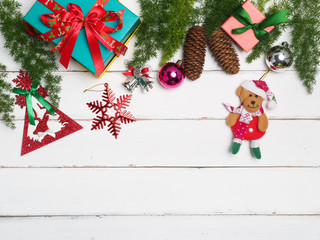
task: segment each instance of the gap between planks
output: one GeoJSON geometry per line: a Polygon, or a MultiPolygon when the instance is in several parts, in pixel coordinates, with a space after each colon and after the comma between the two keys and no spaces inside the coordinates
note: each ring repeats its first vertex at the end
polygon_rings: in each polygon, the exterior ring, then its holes
{"type": "Polygon", "coordinates": [[[85,166],[46,166],[9,166],[1,165],[0,169],[272,169],[270,168],[275,169],[288,168],[293,169],[297,168],[302,169],[315,169],[320,168],[320,166],[267,166],[269,165],[263,166],[264,165],[258,166],[138,166],[134,165],[124,166],[89,166],[91,165],[85,166]]]}
{"type": "Polygon", "coordinates": [[[219,217],[223,216],[242,217],[320,217],[320,214],[275,214],[277,213],[271,214],[233,214],[218,213],[214,214],[116,214],[118,215],[110,214],[96,214],[74,215],[0,215],[0,218],[63,218],[61,217],[68,218],[79,218],[96,217],[100,218],[105,217],[219,217]]]}
{"type": "MultiPolygon", "coordinates": [[[[227,119],[225,118],[219,118],[205,117],[201,117],[199,118],[153,118],[147,119],[149,118],[136,118],[136,121],[224,121],[227,119]]],[[[268,120],[273,121],[319,121],[320,119],[320,117],[302,117],[286,118],[280,117],[282,118],[273,117],[269,117],[268,120]]],[[[73,120],[81,122],[85,122],[92,121],[92,117],[91,119],[73,119],[73,120]]],[[[17,119],[12,120],[16,122],[20,121],[24,121],[26,119],[21,119],[17,118],[17,119]]],[[[1,120],[0,118],[0,122],[3,122],[2,118],[1,120]]],[[[48,120],[51,121],[58,121],[56,120],[48,120]]]]}

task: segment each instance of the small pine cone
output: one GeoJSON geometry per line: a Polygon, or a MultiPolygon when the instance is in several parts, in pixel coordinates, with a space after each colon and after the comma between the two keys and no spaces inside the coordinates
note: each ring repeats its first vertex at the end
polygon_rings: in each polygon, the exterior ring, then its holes
{"type": "Polygon", "coordinates": [[[239,72],[240,68],[239,59],[237,54],[228,35],[223,31],[223,30],[219,29],[215,31],[214,31],[208,41],[209,48],[221,67],[228,73],[231,74],[236,74],[239,72]]]}
{"type": "Polygon", "coordinates": [[[203,69],[205,59],[206,51],[206,39],[205,32],[204,28],[203,28],[199,26],[194,26],[189,29],[185,39],[184,48],[183,64],[186,76],[191,80],[195,80],[199,78],[201,76],[203,69]]]}

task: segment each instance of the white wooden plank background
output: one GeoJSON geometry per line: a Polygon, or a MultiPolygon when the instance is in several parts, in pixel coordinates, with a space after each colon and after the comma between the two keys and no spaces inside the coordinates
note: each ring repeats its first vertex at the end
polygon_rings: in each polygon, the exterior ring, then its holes
{"type": "Polygon", "coordinates": [[[10,239],[17,240],[23,239],[25,240],[44,239],[48,240],[65,239],[90,240],[121,239],[161,240],[165,239],[180,240],[190,239],[195,240],[228,240],[232,239],[243,240],[251,239],[268,240],[281,240],[285,239],[296,240],[306,239],[311,240],[319,240],[319,226],[320,222],[318,217],[302,216],[222,216],[217,216],[148,216],[94,217],[77,217],[13,218],[0,219],[0,230],[3,236],[10,236],[10,239]]]}
{"type": "MultiPolygon", "coordinates": [[[[265,137],[261,140],[263,159],[258,161],[250,156],[248,143],[244,143],[239,154],[233,157],[229,152],[232,135],[225,122],[227,114],[221,102],[240,103],[234,91],[242,80],[258,79],[266,69],[262,58],[251,64],[245,64],[246,53],[240,51],[241,71],[238,75],[230,76],[222,73],[208,51],[203,77],[195,82],[187,80],[179,89],[169,90],[162,88],[155,79],[155,88],[149,94],[142,94],[137,88],[130,109],[139,120],[135,123],[124,126],[117,141],[105,131],[90,131],[92,116],[85,103],[100,98],[101,94],[91,92],[83,94],[83,90],[95,84],[108,81],[117,96],[127,93],[121,84],[124,79],[121,73],[126,71],[123,57],[116,61],[102,79],[96,79],[73,61],[68,71],[60,67],[59,73],[63,77],[60,109],[81,124],[85,129],[20,158],[24,113],[19,108],[15,109],[17,130],[13,131],[0,125],[1,136],[0,179],[0,239],[20,239],[73,239],[82,240],[115,239],[119,240],[134,239],[159,239],[187,240],[272,239],[313,240],[320,239],[320,160],[319,156],[320,112],[318,105],[320,98],[319,85],[315,86],[314,95],[307,95],[294,69],[279,74],[271,73],[267,79],[279,102],[277,109],[266,113],[270,118],[270,128],[265,137]]],[[[15,78],[20,68],[10,57],[7,50],[3,48],[4,40],[0,34],[0,62],[7,64],[9,79],[15,78]]],[[[123,0],[124,4],[138,14],[140,9],[135,1],[123,0]]],[[[21,0],[23,14],[32,6],[33,1],[21,0]]],[[[156,78],[158,58],[149,61],[153,69],[152,76],[156,78]]],[[[129,43],[128,59],[132,57],[134,40],[129,43]]],[[[284,33],[279,42],[290,39],[290,34],[284,33]]],[[[180,50],[173,60],[181,58],[180,50]]]]}

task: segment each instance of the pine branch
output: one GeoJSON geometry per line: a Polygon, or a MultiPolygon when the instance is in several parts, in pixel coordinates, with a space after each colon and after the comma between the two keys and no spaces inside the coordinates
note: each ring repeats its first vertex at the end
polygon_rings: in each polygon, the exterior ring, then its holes
{"type": "Polygon", "coordinates": [[[161,40],[161,37],[159,39],[161,46],[160,50],[162,51],[162,55],[160,65],[162,65],[169,61],[174,55],[183,43],[188,28],[192,23],[193,7],[195,0],[172,0],[168,7],[168,11],[166,21],[167,19],[166,27],[162,27],[160,31],[160,36],[165,36],[167,37],[161,40]]]}
{"type": "Polygon", "coordinates": [[[241,5],[242,1],[243,0],[203,0],[205,1],[202,10],[202,14],[204,17],[204,26],[206,30],[206,34],[207,38],[209,38],[213,32],[219,28],[231,15],[232,11],[240,5],[241,5]]]}
{"type": "MultiPolygon", "coordinates": [[[[282,33],[287,27],[291,26],[292,42],[290,46],[295,59],[295,68],[298,72],[300,78],[310,95],[312,93],[313,87],[316,82],[316,78],[318,67],[320,63],[320,0],[284,0],[275,2],[269,10],[267,15],[271,14],[275,12],[287,9],[291,10],[288,15],[292,20],[290,23],[277,26],[276,29],[271,32],[268,37],[259,43],[255,47],[247,58],[247,62],[250,63],[264,54],[277,42],[282,33]]],[[[258,2],[264,2],[267,0],[258,0],[258,2]]]]}
{"type": "Polygon", "coordinates": [[[265,8],[267,4],[270,0],[255,0],[257,1],[252,1],[253,4],[262,12],[266,11],[265,10],[265,8]]]}
{"type": "Polygon", "coordinates": [[[193,24],[196,17],[192,7],[197,0],[138,0],[140,5],[141,11],[142,24],[136,34],[137,39],[135,46],[134,59],[128,64],[132,66],[142,66],[153,57],[157,56],[159,50],[162,54],[160,65],[164,64],[172,58],[178,49],[182,46],[185,35],[189,26],[193,24]]]}
{"type": "Polygon", "coordinates": [[[59,85],[61,80],[61,76],[53,75],[52,72],[58,70],[58,67],[55,61],[55,57],[48,47],[48,43],[31,36],[27,33],[22,20],[22,15],[20,11],[20,4],[15,0],[1,0],[0,5],[0,22],[2,22],[0,29],[5,39],[5,48],[9,49],[9,52],[16,62],[20,63],[22,68],[30,73],[32,79],[41,78],[45,80],[45,87],[48,91],[51,103],[57,108],[60,99],[59,94],[61,88],[59,85]]]}
{"type": "Polygon", "coordinates": [[[295,57],[295,67],[299,74],[301,80],[309,93],[311,94],[313,90],[313,87],[316,82],[317,69],[319,65],[320,61],[320,0],[306,0],[302,1],[296,0],[291,0],[293,14],[292,23],[292,42],[291,46],[295,57]]]}
{"type": "Polygon", "coordinates": [[[9,93],[11,92],[12,88],[11,84],[5,81],[5,79],[7,76],[6,72],[5,74],[6,68],[4,65],[0,64],[0,117],[1,115],[3,120],[5,124],[5,125],[13,129],[15,128],[15,124],[13,122],[14,117],[12,113],[14,109],[14,98],[11,97],[9,93]]]}
{"type": "MultiPolygon", "coordinates": [[[[252,63],[253,61],[257,59],[264,54],[266,54],[271,47],[274,46],[282,34],[282,32],[290,25],[285,23],[277,26],[275,26],[275,29],[271,31],[269,35],[264,39],[261,41],[254,47],[249,55],[246,60],[248,63],[252,63]]],[[[287,0],[281,0],[283,1],[278,1],[270,7],[267,13],[266,12],[266,16],[269,16],[276,12],[283,10],[289,9],[288,3],[287,0]]],[[[260,7],[264,8],[268,0],[258,0],[257,6],[262,6],[260,7]]],[[[288,15],[289,19],[292,13],[289,13],[288,15]]]]}

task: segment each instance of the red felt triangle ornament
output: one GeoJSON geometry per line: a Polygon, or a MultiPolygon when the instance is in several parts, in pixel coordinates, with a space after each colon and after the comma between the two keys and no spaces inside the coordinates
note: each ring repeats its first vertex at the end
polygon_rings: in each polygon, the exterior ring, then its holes
{"type": "Polygon", "coordinates": [[[37,104],[36,110],[34,107],[35,115],[36,126],[30,125],[27,110],[25,116],[23,137],[21,153],[21,156],[43,147],[51,143],[69,135],[77,131],[82,129],[82,126],[80,125],[57,108],[53,117],[45,108],[44,108],[39,105],[41,104],[37,104]]]}
{"type": "MultiPolygon", "coordinates": [[[[53,106],[49,103],[55,110],[54,116],[37,100],[37,98],[33,98],[29,104],[32,104],[32,107],[34,114],[35,125],[29,124],[29,118],[28,113],[26,108],[23,137],[21,155],[24,155],[38,149],[62,138],[82,129],[82,126],[69,117],[58,109],[53,106]]],[[[16,85],[19,90],[31,91],[33,84],[33,80],[28,72],[20,70],[19,74],[13,81],[16,85]]],[[[20,95],[16,95],[16,100],[15,104],[23,108],[27,106],[26,97],[24,94],[17,93],[20,95]]],[[[41,86],[39,86],[37,90],[38,94],[40,94],[42,98],[46,98],[48,95],[46,89],[41,86]]]]}

